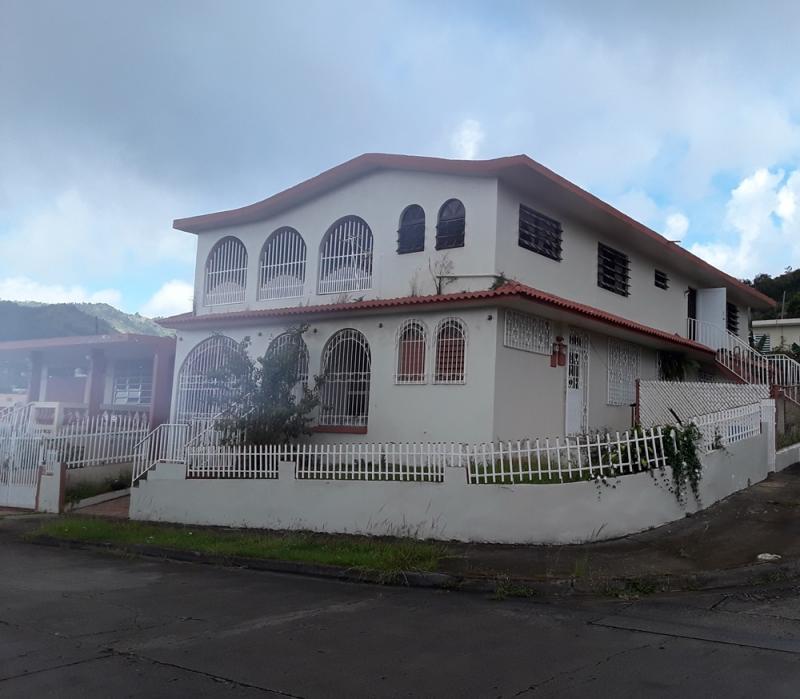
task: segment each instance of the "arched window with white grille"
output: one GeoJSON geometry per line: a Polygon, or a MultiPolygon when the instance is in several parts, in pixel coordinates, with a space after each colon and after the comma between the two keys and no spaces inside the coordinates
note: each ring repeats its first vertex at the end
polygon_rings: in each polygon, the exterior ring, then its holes
{"type": "Polygon", "coordinates": [[[465,324],[458,318],[445,318],[438,324],[435,336],[435,363],[434,382],[441,384],[464,384],[466,375],[466,344],[467,336],[465,324]]]}
{"type": "Polygon", "coordinates": [[[297,346],[297,353],[296,380],[297,384],[304,384],[308,382],[309,372],[309,353],[305,342],[302,337],[295,333],[286,332],[274,338],[271,342],[267,350],[267,357],[274,357],[279,355],[284,352],[293,351],[297,346]]]}
{"type": "Polygon", "coordinates": [[[346,216],[333,224],[326,233],[321,242],[318,287],[318,293],[322,294],[347,292],[369,289],[372,285],[373,245],[373,234],[364,220],[356,216],[346,216]]]}
{"type": "Polygon", "coordinates": [[[213,306],[240,303],[245,301],[248,256],[244,244],[237,238],[231,236],[224,238],[216,243],[209,254],[206,262],[205,273],[203,302],[205,306],[213,306]]]}
{"type": "Polygon", "coordinates": [[[371,363],[371,356],[368,342],[362,333],[354,329],[343,329],[334,334],[325,345],[322,357],[322,371],[323,381],[321,393],[320,426],[346,426],[366,427],[368,419],[371,363]]]}
{"type": "Polygon", "coordinates": [[[225,368],[230,366],[231,362],[238,358],[239,346],[232,338],[222,335],[214,335],[203,341],[192,349],[184,360],[178,375],[176,397],[176,422],[187,422],[211,418],[227,408],[240,398],[233,382],[223,377],[225,368]]]}
{"type": "Polygon", "coordinates": [[[425,368],[427,337],[426,328],[420,320],[410,319],[403,322],[398,330],[396,343],[397,349],[397,358],[395,380],[397,384],[417,384],[424,383],[426,379],[425,368]]]}
{"type": "Polygon", "coordinates": [[[259,285],[257,295],[257,300],[266,300],[280,298],[302,297],[306,270],[306,244],[298,231],[289,227],[282,227],[272,233],[265,242],[261,252],[259,271],[259,285]]]}

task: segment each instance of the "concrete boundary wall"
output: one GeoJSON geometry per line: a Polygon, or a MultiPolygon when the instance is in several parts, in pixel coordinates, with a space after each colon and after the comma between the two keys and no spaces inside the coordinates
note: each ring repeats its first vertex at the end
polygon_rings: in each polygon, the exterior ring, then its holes
{"type": "Polygon", "coordinates": [[[776,452],[776,470],[782,470],[796,463],[800,462],[800,442],[781,449],[776,452]]]}
{"type": "Polygon", "coordinates": [[[448,469],[443,483],[424,483],[296,480],[292,463],[280,463],[278,480],[248,480],[186,479],[184,464],[161,463],[131,491],[131,515],[133,519],[194,524],[401,536],[483,542],[564,544],[611,538],[637,532],[681,518],[766,478],[770,469],[768,429],[759,435],[704,456],[699,503],[689,494],[686,510],[677,504],[675,497],[647,473],[623,476],[615,489],[586,482],[552,485],[468,485],[463,469],[448,469]]]}

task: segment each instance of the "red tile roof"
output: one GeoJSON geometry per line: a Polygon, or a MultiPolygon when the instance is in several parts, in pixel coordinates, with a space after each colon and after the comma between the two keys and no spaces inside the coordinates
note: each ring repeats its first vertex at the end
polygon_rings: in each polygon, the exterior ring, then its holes
{"type": "Polygon", "coordinates": [[[556,308],[619,328],[645,335],[690,349],[713,354],[711,349],[686,338],[657,329],[590,306],[571,301],[516,282],[510,282],[496,289],[425,296],[403,297],[317,305],[300,306],[196,315],[188,313],[158,320],[162,326],[178,329],[195,326],[214,326],[235,322],[272,318],[339,313],[355,313],[392,308],[473,302],[511,298],[526,300],[556,308]]]}
{"type": "Polygon", "coordinates": [[[662,247],[665,254],[675,256],[678,261],[688,264],[728,285],[736,288],[751,300],[753,306],[770,307],[777,305],[774,300],[718,269],[544,166],[524,154],[486,160],[461,160],[393,154],[367,153],[354,158],[259,202],[236,209],[174,220],[173,226],[177,229],[193,233],[254,222],[268,218],[352,180],[381,169],[430,172],[431,173],[504,178],[520,172],[537,177],[539,182],[545,182],[574,197],[639,235],[662,247]]]}

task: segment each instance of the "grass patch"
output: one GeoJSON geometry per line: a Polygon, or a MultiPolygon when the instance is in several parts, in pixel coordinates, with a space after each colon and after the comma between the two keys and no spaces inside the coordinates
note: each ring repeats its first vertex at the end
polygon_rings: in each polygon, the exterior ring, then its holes
{"type": "Polygon", "coordinates": [[[69,503],[76,503],[87,498],[102,494],[127,489],[130,485],[130,476],[121,474],[115,477],[109,477],[101,481],[91,482],[79,482],[72,485],[68,485],[65,491],[65,500],[69,503]]]}
{"type": "Polygon", "coordinates": [[[405,571],[435,571],[448,552],[443,544],[405,539],[392,539],[306,533],[269,533],[250,531],[233,531],[146,523],[131,521],[114,521],[69,516],[44,522],[31,536],[44,536],[91,543],[134,544],[150,545],[176,550],[199,552],[226,557],[245,557],[332,565],[395,574],[405,571]]]}

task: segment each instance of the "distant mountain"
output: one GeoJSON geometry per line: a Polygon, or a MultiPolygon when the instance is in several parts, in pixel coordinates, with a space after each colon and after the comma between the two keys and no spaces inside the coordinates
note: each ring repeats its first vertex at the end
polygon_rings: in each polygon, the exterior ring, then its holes
{"type": "Polygon", "coordinates": [[[754,313],[754,319],[767,319],[780,318],[783,310],[783,317],[800,318],[800,269],[796,270],[789,268],[784,274],[773,277],[767,274],[759,274],[751,281],[746,279],[745,281],[776,301],[778,305],[772,309],[754,313]]]}
{"type": "Polygon", "coordinates": [[[99,335],[129,333],[164,336],[172,333],[158,325],[153,321],[138,314],[127,314],[107,304],[101,303],[69,303],[59,304],[21,303],[9,301],[0,301],[0,341],[34,339],[53,337],[99,335]]]}

